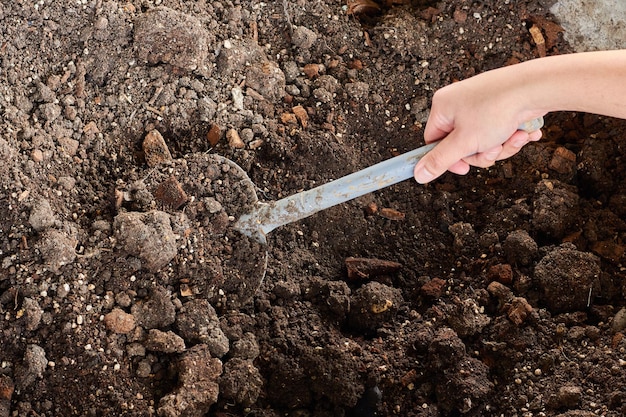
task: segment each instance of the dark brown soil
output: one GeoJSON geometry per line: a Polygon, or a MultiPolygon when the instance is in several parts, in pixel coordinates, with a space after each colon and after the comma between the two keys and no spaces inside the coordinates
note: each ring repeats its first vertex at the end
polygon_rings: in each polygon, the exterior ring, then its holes
{"type": "Polygon", "coordinates": [[[258,199],[274,200],[324,183],[419,146],[433,91],[445,85],[490,69],[538,57],[540,52],[528,30],[533,24],[542,31],[549,56],[572,51],[547,8],[551,1],[387,1],[375,14],[372,7],[335,0],[261,2],[254,0],[209,2],[84,0],[0,3],[0,159],[0,417],[11,416],[360,416],[620,416],[626,414],[625,368],[626,289],[623,265],[626,209],[624,121],[570,113],[548,115],[542,141],[528,146],[512,159],[462,177],[448,174],[426,187],[407,181],[272,231],[266,248],[232,231],[233,222],[258,199]],[[216,155],[231,159],[244,169],[252,183],[216,155]]]}

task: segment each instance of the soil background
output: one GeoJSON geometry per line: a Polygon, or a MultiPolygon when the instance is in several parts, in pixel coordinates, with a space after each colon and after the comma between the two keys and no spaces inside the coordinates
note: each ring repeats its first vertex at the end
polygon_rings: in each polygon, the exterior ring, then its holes
{"type": "Polygon", "coordinates": [[[231,226],[255,200],[274,200],[321,184],[420,146],[432,94],[440,87],[490,69],[574,50],[563,41],[563,30],[548,11],[551,1],[426,1],[348,2],[329,0],[249,1],[192,1],[21,0],[0,2],[0,390],[0,416],[420,416],[620,416],[626,413],[624,328],[626,207],[624,121],[571,112],[547,115],[542,141],[527,146],[516,157],[462,177],[448,174],[426,187],[409,180],[272,231],[267,248],[242,239],[231,226]],[[241,165],[256,187],[237,177],[234,167],[210,155],[221,155],[241,165]]]}

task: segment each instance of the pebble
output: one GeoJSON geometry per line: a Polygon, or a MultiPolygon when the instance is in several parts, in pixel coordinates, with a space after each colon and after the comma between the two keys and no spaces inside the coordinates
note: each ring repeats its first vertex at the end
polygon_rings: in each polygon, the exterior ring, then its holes
{"type": "Polygon", "coordinates": [[[294,47],[302,49],[310,49],[317,40],[317,34],[313,31],[303,26],[294,26],[291,41],[294,47]]]}
{"type": "Polygon", "coordinates": [[[133,315],[125,312],[119,308],[115,308],[109,313],[104,316],[104,323],[108,330],[118,334],[128,334],[136,327],[136,323],[135,319],[133,315]]]}
{"type": "Polygon", "coordinates": [[[169,178],[159,184],[153,194],[156,200],[160,201],[164,205],[170,207],[175,210],[179,208],[188,201],[188,197],[181,185],[174,175],[169,177],[169,178]]]}
{"type": "Polygon", "coordinates": [[[227,131],[226,136],[229,146],[234,149],[241,149],[245,148],[245,144],[236,130],[231,128],[227,131]]]}
{"type": "Polygon", "coordinates": [[[80,144],[77,140],[65,137],[62,137],[58,139],[59,146],[60,146],[62,151],[67,155],[72,157],[75,156],[78,150],[80,144]]]}
{"type": "Polygon", "coordinates": [[[172,160],[172,156],[160,132],[154,129],[147,134],[142,144],[142,148],[147,165],[153,167],[172,160]]]}

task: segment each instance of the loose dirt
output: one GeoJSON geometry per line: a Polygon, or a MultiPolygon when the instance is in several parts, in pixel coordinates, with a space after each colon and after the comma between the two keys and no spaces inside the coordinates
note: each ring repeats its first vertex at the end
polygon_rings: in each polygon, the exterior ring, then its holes
{"type": "Polygon", "coordinates": [[[221,416],[620,416],[626,414],[624,245],[626,208],[624,121],[567,112],[547,116],[543,141],[529,145],[516,157],[462,177],[448,174],[427,187],[407,181],[273,231],[266,248],[233,232],[232,225],[256,200],[273,200],[316,186],[421,145],[432,92],[444,85],[496,67],[572,51],[550,11],[551,1],[425,1],[349,2],[330,0],[184,2],[169,0],[40,2],[0,2],[0,263],[0,416],[221,416]],[[251,184],[216,154],[237,162],[253,180],[251,184]]]}

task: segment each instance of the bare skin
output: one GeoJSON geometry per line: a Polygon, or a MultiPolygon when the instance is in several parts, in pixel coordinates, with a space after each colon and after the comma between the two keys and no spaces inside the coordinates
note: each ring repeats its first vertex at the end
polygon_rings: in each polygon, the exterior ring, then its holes
{"type": "Polygon", "coordinates": [[[437,91],[434,95],[430,114],[424,133],[426,143],[442,141],[415,166],[415,179],[420,183],[426,183],[438,177],[447,171],[463,175],[469,172],[470,166],[489,167],[497,161],[514,156],[526,143],[541,139],[541,131],[527,132],[516,130],[520,124],[554,111],[575,111],[593,113],[626,119],[626,50],[617,50],[563,55],[532,60],[519,64],[490,71],[447,86],[437,91]]]}

